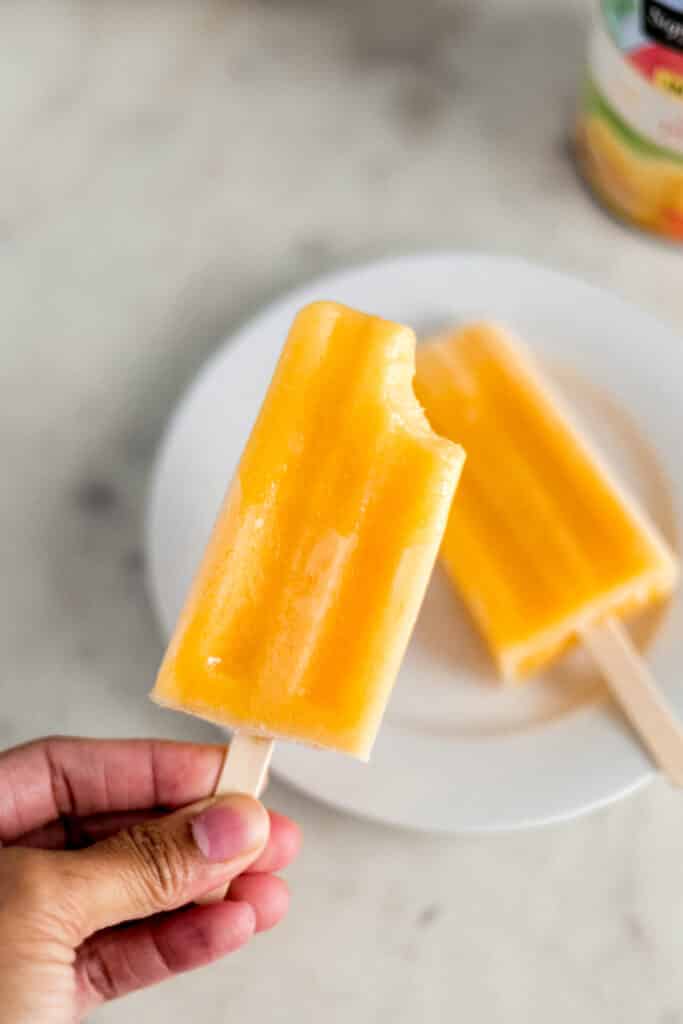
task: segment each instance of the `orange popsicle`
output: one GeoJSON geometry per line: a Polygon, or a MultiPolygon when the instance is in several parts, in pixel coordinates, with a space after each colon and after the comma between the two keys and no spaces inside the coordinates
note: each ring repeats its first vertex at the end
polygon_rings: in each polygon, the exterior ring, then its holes
{"type": "Polygon", "coordinates": [[[152,696],[157,702],[257,736],[281,737],[368,757],[436,557],[464,457],[460,448],[433,433],[412,391],[415,339],[410,329],[324,301],[303,309],[297,316],[162,665],[152,696]]]}
{"type": "Polygon", "coordinates": [[[542,376],[528,353],[506,330],[489,323],[475,323],[418,347],[415,390],[435,430],[447,437],[457,438],[468,452],[468,460],[442,545],[443,562],[485,637],[504,679],[514,679],[548,662],[593,625],[640,608],[669,594],[677,581],[677,565],[670,549],[633,499],[623,491],[542,376]]]}

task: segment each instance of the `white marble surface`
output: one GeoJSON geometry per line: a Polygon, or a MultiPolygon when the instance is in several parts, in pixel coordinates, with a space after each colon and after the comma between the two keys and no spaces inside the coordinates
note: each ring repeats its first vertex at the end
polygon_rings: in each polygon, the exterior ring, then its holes
{"type": "MultiPolygon", "coordinates": [[[[4,746],[44,732],[207,736],[211,730],[154,709],[145,699],[161,648],[142,585],[141,516],[151,460],[164,422],[189,377],[229,328],[286,285],[353,259],[428,246],[475,246],[525,255],[613,287],[683,328],[682,253],[625,230],[598,211],[574,176],[566,140],[581,63],[588,2],[504,0],[494,3],[387,0],[158,0],[8,1],[0,5],[0,453],[4,469],[0,506],[1,628],[0,743],[4,746]]],[[[324,1021],[329,1024],[450,1019],[511,1024],[676,1024],[683,1021],[683,799],[660,781],[628,802],[570,826],[498,839],[451,841],[395,832],[335,814],[276,784],[270,802],[303,821],[306,851],[290,875],[294,904],[286,924],[231,960],[100,1011],[98,1021],[324,1021]]]]}

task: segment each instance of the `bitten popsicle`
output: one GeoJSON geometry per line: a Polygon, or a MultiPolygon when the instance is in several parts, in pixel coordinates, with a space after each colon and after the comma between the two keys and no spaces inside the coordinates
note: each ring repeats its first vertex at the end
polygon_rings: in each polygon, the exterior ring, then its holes
{"type": "Polygon", "coordinates": [[[435,431],[460,441],[468,452],[467,464],[440,551],[447,570],[484,635],[503,678],[511,681],[545,664],[578,639],[591,651],[625,710],[660,764],[683,782],[683,737],[617,619],[672,593],[679,569],[670,548],[632,498],[620,487],[522,345],[506,329],[484,321],[456,329],[418,347],[415,389],[435,431]]]}
{"type": "Polygon", "coordinates": [[[238,731],[227,758],[219,791],[257,791],[263,778],[274,736],[368,758],[439,548],[464,457],[460,447],[434,434],[413,393],[415,336],[410,329],[327,301],[305,307],[297,316],[158,675],[152,698],[162,705],[195,714],[238,731]]]}

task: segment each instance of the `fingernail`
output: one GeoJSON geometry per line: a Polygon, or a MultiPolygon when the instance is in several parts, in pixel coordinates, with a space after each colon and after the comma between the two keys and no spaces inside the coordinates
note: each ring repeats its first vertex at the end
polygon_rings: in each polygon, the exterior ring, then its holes
{"type": "Polygon", "coordinates": [[[220,799],[200,813],[191,823],[192,835],[198,847],[207,860],[214,862],[228,861],[264,845],[268,838],[269,822],[268,816],[262,805],[250,797],[241,795],[231,795],[220,799]]]}

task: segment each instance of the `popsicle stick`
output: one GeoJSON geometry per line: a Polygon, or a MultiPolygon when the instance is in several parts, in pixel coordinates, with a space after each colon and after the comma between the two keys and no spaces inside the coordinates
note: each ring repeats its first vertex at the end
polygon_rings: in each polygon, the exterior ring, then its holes
{"type": "MultiPolygon", "coordinates": [[[[265,787],[268,769],[275,743],[271,738],[251,735],[247,733],[235,733],[226,754],[222,770],[214,790],[214,796],[236,793],[243,793],[258,798],[265,787]]],[[[227,894],[228,886],[224,886],[219,889],[214,890],[195,901],[201,905],[222,901],[227,894]]]]}
{"type": "Polygon", "coordinates": [[[606,622],[586,628],[582,633],[583,643],[599,667],[614,697],[644,745],[662,772],[677,786],[683,786],[683,730],[670,706],[660,691],[648,666],[637,650],[623,625],[611,617],[606,622]]]}

